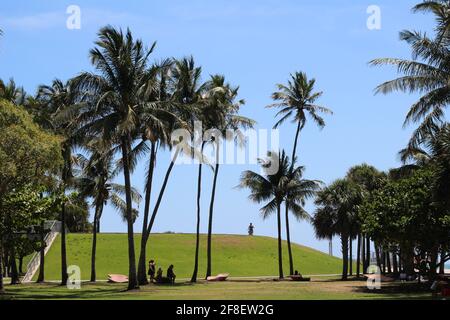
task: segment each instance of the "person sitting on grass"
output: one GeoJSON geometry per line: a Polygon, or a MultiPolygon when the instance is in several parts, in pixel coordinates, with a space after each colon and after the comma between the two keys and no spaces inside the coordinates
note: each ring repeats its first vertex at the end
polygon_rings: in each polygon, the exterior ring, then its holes
{"type": "Polygon", "coordinates": [[[155,264],[154,260],[150,260],[149,263],[149,267],[148,274],[150,277],[150,281],[151,283],[154,282],[156,270],[155,264]]]}
{"type": "Polygon", "coordinates": [[[159,267],[157,272],[156,275],[156,279],[155,277],[156,283],[162,283],[163,281],[163,272],[161,268],[162,267],[159,267]]]}
{"type": "Polygon", "coordinates": [[[176,275],[175,275],[173,270],[174,266],[172,265],[170,265],[167,271],[167,277],[170,282],[170,283],[174,284],[175,283],[176,275]]]}

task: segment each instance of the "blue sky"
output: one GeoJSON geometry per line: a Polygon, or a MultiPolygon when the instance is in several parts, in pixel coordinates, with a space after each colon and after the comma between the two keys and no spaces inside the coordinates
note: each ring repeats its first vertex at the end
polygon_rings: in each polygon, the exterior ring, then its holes
{"type": "MultiPolygon", "coordinates": [[[[5,32],[0,41],[0,78],[5,79],[12,77],[30,93],[34,93],[38,84],[48,84],[55,78],[67,79],[82,71],[91,70],[88,55],[100,27],[109,24],[120,27],[130,27],[134,35],[149,45],[157,40],[157,47],[152,59],[193,55],[197,63],[203,66],[204,80],[212,73],[223,73],[232,84],[240,85],[240,96],[247,101],[242,113],[258,121],[257,128],[270,129],[274,123],[275,112],[264,107],[271,103],[270,94],[275,90],[275,84],[285,82],[291,72],[303,71],[317,80],[317,89],[325,92],[319,103],[330,108],[336,113],[326,118],[328,126],[320,131],[310,122],[301,134],[298,152],[300,163],[306,166],[306,177],[329,182],[344,175],[350,166],[366,162],[384,170],[398,165],[397,152],[406,144],[412,128],[402,129],[403,118],[416,96],[401,94],[374,96],[373,91],[376,85],[395,76],[395,70],[387,68],[371,68],[367,64],[371,59],[381,57],[410,57],[409,48],[398,40],[398,31],[405,29],[429,30],[432,26],[431,17],[409,11],[418,0],[393,1],[389,0],[277,1],[273,0],[247,1],[199,1],[98,1],[55,1],[47,0],[33,1],[17,0],[3,3],[0,13],[0,26],[5,32]],[[66,8],[73,3],[81,8],[81,30],[66,29],[66,8]],[[381,8],[381,30],[370,30],[366,27],[367,7],[374,4],[381,8]]],[[[244,234],[250,221],[256,225],[255,234],[276,236],[275,219],[262,220],[258,212],[259,206],[247,200],[248,192],[235,189],[241,172],[248,169],[257,170],[254,165],[229,165],[221,167],[214,222],[214,232],[244,234]]],[[[155,231],[195,232],[195,214],[196,166],[176,166],[154,227],[155,231]]],[[[327,242],[315,240],[313,229],[305,222],[293,222],[291,234],[295,242],[326,251],[327,242]]],[[[125,226],[115,211],[108,207],[103,216],[102,231],[126,231],[125,226]]],[[[212,176],[211,170],[205,170],[203,190],[202,232],[205,232],[212,176]]],[[[280,143],[290,154],[295,126],[288,122],[280,131],[280,143]]],[[[159,188],[162,178],[168,164],[168,154],[161,154],[157,166],[155,191],[159,188]]],[[[143,191],[144,161],[132,177],[132,184],[143,191]]],[[[339,242],[335,241],[335,254],[339,253],[339,242]]],[[[141,230],[141,220],[137,220],[136,230],[141,230]]],[[[309,203],[307,208],[311,213],[315,208],[309,203]]]]}

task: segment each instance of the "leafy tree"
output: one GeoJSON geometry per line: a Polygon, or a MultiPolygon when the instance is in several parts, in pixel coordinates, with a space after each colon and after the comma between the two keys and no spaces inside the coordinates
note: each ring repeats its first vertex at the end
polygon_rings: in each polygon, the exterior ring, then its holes
{"type": "Polygon", "coordinates": [[[50,182],[48,174],[56,171],[61,163],[60,148],[60,139],[43,131],[32,120],[28,113],[21,107],[12,105],[4,100],[1,100],[0,115],[0,179],[0,204],[4,196],[14,190],[17,190],[27,185],[38,185],[50,182]]]}
{"type": "Polygon", "coordinates": [[[433,201],[433,191],[434,171],[432,167],[416,170],[411,176],[398,180],[390,181],[380,190],[375,191],[371,199],[365,201],[360,211],[363,223],[363,231],[367,233],[372,237],[398,244],[400,248],[402,264],[406,273],[410,275],[414,274],[414,268],[421,268],[420,262],[420,256],[427,258],[421,260],[430,262],[427,269],[432,278],[436,271],[438,250],[441,245],[447,246],[449,237],[448,211],[440,210],[433,201]]]}
{"type": "Polygon", "coordinates": [[[2,218],[0,221],[0,232],[3,236],[1,240],[2,242],[2,247],[7,248],[6,252],[10,259],[12,268],[11,279],[11,284],[19,284],[19,272],[21,272],[21,265],[17,269],[16,259],[22,260],[25,254],[30,254],[35,250],[36,240],[30,241],[26,234],[30,226],[39,224],[46,219],[51,203],[47,198],[41,196],[42,189],[32,185],[28,185],[19,189],[15,189],[3,196],[2,203],[0,210],[0,214],[2,218]]]}
{"type": "Polygon", "coordinates": [[[22,107],[14,106],[10,103],[4,100],[0,100],[0,199],[5,194],[17,188],[33,183],[41,183],[49,180],[47,174],[58,169],[61,163],[60,146],[60,138],[43,131],[40,127],[33,122],[31,117],[22,107]]]}

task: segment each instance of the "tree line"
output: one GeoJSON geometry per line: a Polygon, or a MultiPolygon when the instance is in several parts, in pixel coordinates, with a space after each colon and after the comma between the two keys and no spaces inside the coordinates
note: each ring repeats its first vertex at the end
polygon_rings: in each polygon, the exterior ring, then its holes
{"type": "MultiPolygon", "coordinates": [[[[201,121],[204,129],[215,128],[222,132],[252,128],[256,122],[239,114],[245,102],[239,98],[239,87],[228,83],[223,75],[215,74],[202,82],[202,69],[191,57],[171,58],[150,62],[157,43],[146,46],[129,31],[106,26],[98,31],[98,38],[89,54],[94,72],[83,72],[65,82],[56,79],[49,85],[40,85],[35,95],[29,95],[12,80],[8,83],[0,82],[0,139],[0,225],[2,237],[0,246],[0,289],[3,289],[3,273],[12,274],[11,283],[18,283],[17,259],[34,250],[43,251],[45,244],[39,239],[31,241],[25,230],[28,225],[40,225],[43,234],[43,221],[54,217],[62,222],[61,239],[61,284],[67,284],[66,228],[92,232],[91,281],[96,281],[96,245],[104,206],[109,203],[120,213],[127,227],[129,290],[146,284],[146,253],[152,230],[178,157],[182,155],[186,142],[171,135],[176,129],[184,129],[193,134],[196,121],[201,121]],[[164,149],[172,152],[159,191],[153,188],[157,160],[164,149]],[[132,184],[132,174],[141,160],[147,161],[143,196],[132,184]],[[144,204],[141,242],[137,247],[134,241],[135,221],[140,212],[135,208],[143,200],[144,204]],[[93,224],[87,223],[89,208],[94,208],[93,224]],[[123,177],[124,185],[114,183],[119,176],[123,177]]],[[[309,120],[322,128],[326,125],[323,115],[332,114],[331,110],[317,103],[323,93],[315,91],[315,81],[302,72],[293,73],[286,84],[278,84],[268,108],[278,108],[276,128],[291,120],[296,126],[291,157],[284,149],[271,151],[260,163],[265,174],[248,171],[242,172],[239,187],[249,189],[251,200],[264,206],[259,210],[263,218],[275,214],[277,223],[279,277],[284,278],[282,259],[282,218],[284,218],[289,261],[289,273],[293,275],[295,265],[291,247],[290,216],[311,221],[319,240],[340,237],[343,257],[342,279],[366,272],[371,262],[371,250],[375,251],[376,263],[385,273],[417,273],[433,278],[438,270],[443,272],[445,262],[449,260],[450,231],[449,194],[450,158],[449,145],[450,129],[444,114],[449,95],[448,69],[450,36],[448,25],[450,8],[447,1],[426,1],[414,7],[414,11],[432,12],[437,18],[434,38],[417,31],[401,31],[401,38],[411,46],[413,59],[375,59],[370,65],[395,65],[402,77],[379,85],[377,94],[395,91],[416,92],[423,94],[409,111],[404,124],[420,123],[405,149],[399,152],[403,166],[383,172],[367,164],[351,167],[345,177],[325,186],[321,181],[304,179],[305,168],[297,163],[300,134],[309,120]],[[311,216],[304,208],[307,200],[314,200],[316,209],[311,216]],[[279,165],[276,173],[268,170],[275,161],[279,165]],[[357,251],[352,252],[355,239],[357,251]]],[[[203,168],[213,169],[213,180],[209,196],[206,277],[211,276],[213,267],[212,240],[215,202],[220,165],[219,159],[220,141],[211,136],[200,142],[200,150],[196,150],[193,142],[188,143],[194,157],[199,160],[196,195],[196,244],[191,282],[197,282],[198,269],[203,168]],[[211,162],[202,153],[208,144],[215,148],[215,159],[211,162]]],[[[39,281],[44,281],[44,266],[42,262],[39,281]]]]}

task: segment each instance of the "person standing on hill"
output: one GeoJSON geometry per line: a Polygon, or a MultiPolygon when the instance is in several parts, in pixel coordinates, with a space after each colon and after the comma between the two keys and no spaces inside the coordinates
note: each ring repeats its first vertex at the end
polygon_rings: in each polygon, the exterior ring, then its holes
{"type": "Polygon", "coordinates": [[[248,228],[248,234],[251,236],[253,236],[254,230],[254,226],[251,222],[248,228]]]}

